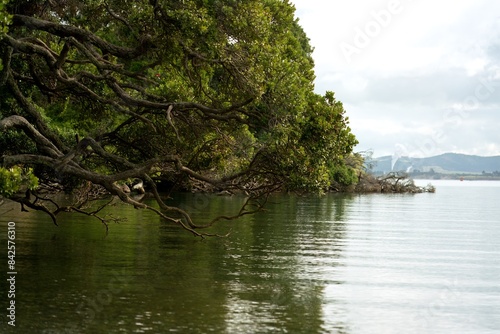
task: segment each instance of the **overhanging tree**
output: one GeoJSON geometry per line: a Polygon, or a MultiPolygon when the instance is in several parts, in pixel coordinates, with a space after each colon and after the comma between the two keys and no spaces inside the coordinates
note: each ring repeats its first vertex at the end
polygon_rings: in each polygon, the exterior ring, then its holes
{"type": "Polygon", "coordinates": [[[274,0],[258,1],[160,1],[97,0],[87,1],[60,0],[40,1],[23,0],[10,3],[6,12],[12,20],[8,32],[1,37],[0,52],[3,66],[0,76],[1,103],[0,108],[0,138],[3,169],[13,177],[13,165],[24,170],[18,177],[30,181],[32,169],[40,185],[63,185],[67,191],[76,190],[82,194],[74,204],[62,206],[36,192],[32,183],[24,194],[3,191],[24,206],[47,212],[55,222],[59,212],[70,211],[93,215],[107,222],[94,211],[85,211],[83,203],[95,186],[138,208],[148,209],[198,235],[207,235],[197,229],[213,225],[216,220],[197,225],[181,208],[167,206],[158,189],[159,183],[167,188],[212,191],[240,191],[249,194],[249,200],[235,217],[252,212],[261,206],[266,194],[279,189],[326,190],[330,185],[332,168],[342,166],[356,142],[349,129],[342,105],[330,92],[323,97],[313,93],[314,74],[310,43],[294,17],[294,7],[287,1],[274,0]],[[132,198],[120,184],[134,178],[143,179],[159,204],[158,209],[132,198]]]}

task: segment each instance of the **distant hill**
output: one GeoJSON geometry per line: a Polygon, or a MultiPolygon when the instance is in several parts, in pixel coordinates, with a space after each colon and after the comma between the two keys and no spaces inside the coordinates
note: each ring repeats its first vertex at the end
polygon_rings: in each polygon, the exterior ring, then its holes
{"type": "Polygon", "coordinates": [[[432,171],[444,174],[456,174],[465,173],[472,174],[491,173],[500,171],[500,156],[496,156],[486,157],[452,153],[446,153],[441,155],[425,158],[400,157],[394,164],[394,168],[391,168],[393,161],[392,156],[386,156],[373,159],[376,164],[372,169],[374,173],[387,173],[391,171],[402,171],[421,172],[426,173],[432,171]]]}

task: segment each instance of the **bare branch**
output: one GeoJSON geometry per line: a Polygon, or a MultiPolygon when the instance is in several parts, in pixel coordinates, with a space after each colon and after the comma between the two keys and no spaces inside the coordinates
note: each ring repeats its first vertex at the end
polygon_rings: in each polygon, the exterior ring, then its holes
{"type": "Polygon", "coordinates": [[[106,11],[115,19],[123,23],[130,31],[134,36],[136,38],[138,38],[138,35],[137,35],[132,27],[127,20],[122,17],[116,13],[112,10],[107,2],[105,2],[106,11]]]}
{"type": "Polygon", "coordinates": [[[29,191],[28,191],[26,196],[14,196],[10,198],[13,201],[20,203],[22,207],[26,206],[30,208],[35,210],[44,212],[48,214],[51,218],[53,222],[56,226],[58,226],[56,217],[47,207],[42,204],[37,203],[35,202],[31,202],[29,196],[29,191]]]}
{"type": "Polygon", "coordinates": [[[13,49],[12,47],[8,47],[4,49],[4,53],[2,56],[2,65],[3,67],[1,72],[0,73],[0,87],[4,85],[7,81],[9,74],[10,63],[12,58],[13,49]]]}
{"type": "Polygon", "coordinates": [[[43,42],[38,43],[39,39],[34,41],[38,42],[34,44],[32,39],[15,39],[8,35],[7,34],[4,38],[5,41],[18,52],[23,52],[29,54],[37,54],[42,56],[46,61],[49,66],[53,66],[57,61],[56,56],[52,50],[46,46],[43,42]]]}
{"type": "Polygon", "coordinates": [[[166,113],[167,119],[169,123],[174,130],[175,133],[178,140],[181,141],[180,138],[178,131],[173,122],[171,112],[172,114],[173,105],[170,105],[167,109],[166,113]]]}
{"type": "Polygon", "coordinates": [[[30,123],[23,117],[15,115],[5,118],[0,121],[0,130],[4,131],[11,128],[18,128],[23,130],[34,142],[43,147],[50,156],[55,158],[63,155],[56,146],[48,139],[43,135],[30,123]]]}
{"type": "Polygon", "coordinates": [[[58,150],[63,151],[67,149],[58,136],[51,131],[47,126],[40,114],[29,100],[23,95],[14,79],[13,74],[10,72],[7,80],[10,88],[14,96],[24,111],[28,112],[30,116],[34,117],[36,127],[44,137],[51,141],[52,145],[54,145],[58,150]]]}
{"type": "Polygon", "coordinates": [[[95,45],[103,51],[124,59],[132,59],[143,52],[141,45],[136,48],[123,47],[109,43],[87,30],[73,26],[60,24],[32,17],[21,15],[13,15],[13,26],[25,26],[29,28],[45,31],[60,37],[74,37],[80,40],[89,42],[95,45]]]}

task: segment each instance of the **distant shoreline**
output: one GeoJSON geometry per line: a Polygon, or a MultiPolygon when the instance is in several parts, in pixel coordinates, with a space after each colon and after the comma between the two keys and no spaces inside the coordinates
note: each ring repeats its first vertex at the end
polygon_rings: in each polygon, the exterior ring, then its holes
{"type": "Polygon", "coordinates": [[[436,174],[428,173],[420,173],[416,174],[409,174],[409,177],[416,180],[453,180],[476,181],[500,181],[500,176],[494,175],[470,174],[446,174],[434,173],[436,174]]]}

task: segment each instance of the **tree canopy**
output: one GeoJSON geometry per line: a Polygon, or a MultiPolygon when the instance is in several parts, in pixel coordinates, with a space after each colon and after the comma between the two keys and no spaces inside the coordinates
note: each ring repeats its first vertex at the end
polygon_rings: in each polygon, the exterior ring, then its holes
{"type": "Polygon", "coordinates": [[[314,65],[309,40],[294,16],[294,7],[286,0],[133,0],[48,0],[21,0],[8,3],[0,2],[0,24],[7,28],[0,32],[0,54],[2,66],[0,76],[0,152],[2,159],[0,193],[30,208],[47,212],[55,222],[58,213],[68,211],[97,215],[95,211],[85,212],[83,203],[98,189],[138,208],[148,209],[198,235],[198,228],[212,225],[217,219],[199,224],[192,221],[186,211],[166,205],[162,191],[178,190],[243,192],[250,198],[237,216],[251,212],[261,206],[266,194],[277,190],[326,191],[334,183],[353,183],[352,168],[345,162],[357,142],[349,127],[343,106],[330,91],[321,96],[314,92],[314,65]],[[142,179],[159,206],[153,207],[133,198],[123,185],[133,179],[142,179]],[[73,204],[63,206],[41,195],[41,190],[55,187],[82,194],[73,204]],[[21,184],[25,184],[26,193],[21,193],[21,184]]]}

